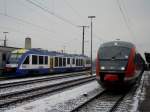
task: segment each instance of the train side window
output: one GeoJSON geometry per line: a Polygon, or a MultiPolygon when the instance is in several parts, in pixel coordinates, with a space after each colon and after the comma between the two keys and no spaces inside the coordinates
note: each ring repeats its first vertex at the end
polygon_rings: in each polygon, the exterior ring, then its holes
{"type": "Polygon", "coordinates": [[[66,58],[63,58],[63,66],[66,66],[66,58]]]}
{"type": "Polygon", "coordinates": [[[72,62],[72,64],[75,64],[75,59],[73,57],[72,62]]]}
{"type": "Polygon", "coordinates": [[[79,61],[80,60],[76,59],[76,66],[79,66],[79,61]]]}
{"type": "Polygon", "coordinates": [[[81,59],[81,66],[83,66],[83,59],[81,59]]]}
{"type": "Polygon", "coordinates": [[[58,57],[55,57],[55,67],[59,66],[58,65],[58,57]]]}
{"type": "Polygon", "coordinates": [[[76,67],[77,65],[78,59],[76,59],[76,67]]]}
{"type": "Polygon", "coordinates": [[[139,56],[140,55],[136,54],[134,59],[134,63],[137,64],[138,64],[138,60],[139,56]]]}
{"type": "Polygon", "coordinates": [[[138,52],[135,56],[135,61],[134,59],[135,63],[135,64],[139,64],[139,65],[143,64],[143,60],[140,54],[138,52]]]}
{"type": "Polygon", "coordinates": [[[29,64],[29,57],[28,55],[23,63],[24,64],[29,64]]]}
{"type": "Polygon", "coordinates": [[[52,57],[50,57],[50,68],[53,68],[54,64],[53,66],[54,62],[54,58],[52,57]]]}
{"type": "Polygon", "coordinates": [[[5,61],[6,61],[6,54],[4,52],[2,55],[2,60],[5,61]]]}
{"type": "Polygon", "coordinates": [[[79,66],[81,66],[81,59],[79,59],[79,66]]]}
{"type": "Polygon", "coordinates": [[[44,60],[43,61],[43,56],[39,56],[39,64],[43,64],[44,60]]]}
{"type": "Polygon", "coordinates": [[[90,64],[90,60],[87,59],[86,62],[86,64],[90,64]]]}
{"type": "Polygon", "coordinates": [[[67,58],[67,64],[70,64],[70,58],[67,58]]]}
{"type": "Polygon", "coordinates": [[[45,56],[45,64],[48,64],[48,56],[45,56]]]}
{"type": "Polygon", "coordinates": [[[37,62],[38,57],[36,55],[32,55],[32,64],[38,64],[38,60],[37,62]]]}
{"type": "Polygon", "coordinates": [[[63,58],[59,57],[59,66],[62,66],[62,59],[63,58]]]}

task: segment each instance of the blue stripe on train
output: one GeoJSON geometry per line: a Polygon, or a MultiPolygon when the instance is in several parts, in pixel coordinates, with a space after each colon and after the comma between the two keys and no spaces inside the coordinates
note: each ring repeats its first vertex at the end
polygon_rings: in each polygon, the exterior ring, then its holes
{"type": "Polygon", "coordinates": [[[17,68],[16,73],[12,73],[12,75],[19,76],[25,76],[29,74],[44,74],[53,73],[57,73],[72,72],[85,70],[85,67],[63,67],[61,68],[48,68],[34,69],[18,69],[17,68]]]}

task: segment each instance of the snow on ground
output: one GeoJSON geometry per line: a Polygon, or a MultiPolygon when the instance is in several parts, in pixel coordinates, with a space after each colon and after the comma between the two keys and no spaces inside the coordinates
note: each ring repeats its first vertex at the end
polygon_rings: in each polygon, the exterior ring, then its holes
{"type": "Polygon", "coordinates": [[[0,84],[3,84],[15,82],[28,81],[37,79],[41,79],[50,77],[54,77],[58,76],[67,75],[71,73],[63,73],[65,74],[61,74],[49,75],[42,76],[32,77],[28,77],[15,79],[14,79],[0,80],[0,84]]]}
{"type": "Polygon", "coordinates": [[[47,81],[35,83],[28,84],[17,86],[15,86],[13,87],[0,89],[0,95],[5,94],[7,94],[11,92],[22,91],[28,89],[32,89],[38,87],[46,86],[50,85],[57,84],[67,81],[74,80],[76,79],[88,77],[89,76],[79,76],[75,77],[71,77],[59,79],[47,81]]]}
{"type": "Polygon", "coordinates": [[[141,80],[140,84],[141,85],[137,88],[136,93],[134,96],[132,106],[131,112],[138,112],[139,111],[138,108],[139,104],[144,100],[145,96],[145,84],[149,84],[148,83],[146,79],[148,79],[149,72],[148,74],[148,72],[144,72],[144,73],[141,80]]]}
{"type": "Polygon", "coordinates": [[[78,97],[83,95],[84,94],[88,94],[88,92],[93,91],[95,89],[96,89],[100,88],[99,84],[95,81],[90,83],[89,83],[73,89],[69,90],[53,95],[46,98],[41,99],[31,102],[27,104],[21,105],[23,106],[16,107],[12,109],[8,110],[5,110],[5,112],[47,112],[52,109],[52,106],[53,108],[56,104],[65,102],[69,100],[74,99],[78,97]]]}

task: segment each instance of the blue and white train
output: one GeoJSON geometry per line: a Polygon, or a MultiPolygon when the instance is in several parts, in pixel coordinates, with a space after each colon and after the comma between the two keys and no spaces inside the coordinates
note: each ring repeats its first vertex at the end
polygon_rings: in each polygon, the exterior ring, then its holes
{"type": "Polygon", "coordinates": [[[16,76],[14,77],[26,76],[30,74],[42,74],[57,73],[70,72],[81,71],[89,69],[90,67],[91,66],[89,57],[81,55],[74,54],[58,53],[60,52],[42,50],[40,49],[19,49],[12,51],[7,63],[4,69],[4,75],[9,76],[16,76]]]}

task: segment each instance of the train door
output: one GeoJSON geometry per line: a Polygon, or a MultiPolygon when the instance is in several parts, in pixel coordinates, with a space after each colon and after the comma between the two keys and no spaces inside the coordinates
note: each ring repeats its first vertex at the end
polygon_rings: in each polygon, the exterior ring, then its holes
{"type": "Polygon", "coordinates": [[[54,68],[53,67],[54,62],[53,57],[50,57],[50,68],[54,68]]]}

